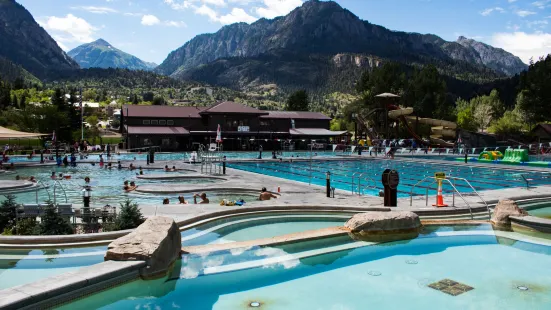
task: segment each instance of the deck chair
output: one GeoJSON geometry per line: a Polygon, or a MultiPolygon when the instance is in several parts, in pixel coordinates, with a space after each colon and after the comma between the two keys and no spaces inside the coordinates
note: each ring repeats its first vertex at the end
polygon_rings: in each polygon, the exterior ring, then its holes
{"type": "Polygon", "coordinates": [[[217,147],[216,143],[210,143],[208,151],[211,152],[213,152],[217,151],[217,147]]]}
{"type": "Polygon", "coordinates": [[[72,204],[59,204],[57,210],[58,214],[61,216],[70,220],[75,214],[75,213],[72,208],[72,204]]]}

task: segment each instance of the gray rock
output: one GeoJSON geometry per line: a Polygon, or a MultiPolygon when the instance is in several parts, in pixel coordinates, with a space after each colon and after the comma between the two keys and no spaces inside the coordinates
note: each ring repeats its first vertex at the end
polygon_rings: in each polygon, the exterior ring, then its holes
{"type": "Polygon", "coordinates": [[[350,236],[356,240],[371,241],[390,241],[407,239],[411,239],[417,237],[422,226],[418,215],[412,212],[406,211],[392,211],[388,212],[368,212],[356,214],[343,225],[350,230],[350,236]]]}
{"type": "Polygon", "coordinates": [[[108,249],[105,256],[105,260],[125,261],[138,260],[145,261],[147,266],[140,271],[143,278],[149,278],[159,276],[164,276],[176,259],[179,258],[181,250],[181,237],[180,232],[176,224],[172,218],[156,216],[148,219],[131,233],[112,242],[108,245],[108,249]]]}
{"type": "Polygon", "coordinates": [[[505,229],[509,230],[511,227],[511,222],[508,216],[527,216],[528,214],[524,209],[519,208],[515,201],[508,199],[501,199],[498,203],[494,209],[492,216],[490,220],[493,226],[499,229],[505,229]]]}

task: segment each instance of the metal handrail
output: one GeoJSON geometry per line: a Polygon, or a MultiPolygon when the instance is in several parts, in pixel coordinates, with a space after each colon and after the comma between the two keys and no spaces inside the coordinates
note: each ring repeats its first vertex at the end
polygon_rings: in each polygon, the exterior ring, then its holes
{"type": "MultiPolygon", "coordinates": [[[[476,194],[484,203],[488,211],[488,215],[491,216],[487,202],[483,199],[467,180],[463,178],[449,177],[440,180],[445,181],[454,189],[453,197],[454,200],[451,207],[455,207],[455,191],[458,194],[468,207],[470,212],[471,219],[475,219],[474,218],[471,207],[464,197],[450,181],[449,179],[458,180],[462,180],[466,182],[476,194]]],[[[430,184],[426,188],[426,206],[428,206],[428,191],[431,186],[436,183],[437,178],[431,176],[427,176],[420,181],[413,185],[412,186],[410,192],[410,206],[412,206],[413,196],[413,192],[414,188],[428,179],[436,180],[430,184]]]]}
{"type": "Polygon", "coordinates": [[[54,205],[56,202],[56,188],[58,184],[60,188],[61,188],[64,194],[65,199],[65,203],[69,202],[68,201],[66,192],[63,186],[59,180],[54,180],[53,194],[54,198],[54,205]]]}
{"type": "MultiPolygon", "coordinates": [[[[39,180],[37,181],[37,185],[41,185],[41,188],[45,189],[48,195],[48,200],[51,200],[51,197],[47,186],[45,186],[44,182],[43,182],[39,180]]],[[[38,192],[40,189],[40,188],[35,191],[36,199],[36,203],[39,204],[38,199],[38,192]]]]}

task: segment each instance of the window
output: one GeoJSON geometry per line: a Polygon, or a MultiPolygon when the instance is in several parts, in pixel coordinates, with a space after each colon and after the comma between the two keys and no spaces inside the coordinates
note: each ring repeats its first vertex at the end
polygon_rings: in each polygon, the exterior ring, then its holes
{"type": "Polygon", "coordinates": [[[158,125],[158,120],[151,120],[151,125],[158,125]]]}
{"type": "Polygon", "coordinates": [[[143,120],[143,125],[150,125],[150,120],[143,120]]]}
{"type": "Polygon", "coordinates": [[[167,123],[167,125],[171,126],[174,125],[174,121],[172,120],[168,120],[167,123]]]}
{"type": "Polygon", "coordinates": [[[166,125],[166,120],[159,120],[159,125],[166,125]]]}

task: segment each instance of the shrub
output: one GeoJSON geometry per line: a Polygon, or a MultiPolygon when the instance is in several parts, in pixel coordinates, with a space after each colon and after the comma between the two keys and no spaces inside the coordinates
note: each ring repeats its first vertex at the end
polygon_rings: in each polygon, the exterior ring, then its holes
{"type": "Polygon", "coordinates": [[[138,206],[138,204],[134,203],[128,198],[125,202],[120,204],[121,208],[115,222],[117,230],[122,230],[135,228],[144,222],[144,218],[138,206]]]}
{"type": "Polygon", "coordinates": [[[59,215],[57,211],[57,208],[50,200],[44,210],[44,214],[41,218],[40,229],[40,235],[66,235],[74,233],[72,225],[65,219],[59,215]]]}
{"type": "Polygon", "coordinates": [[[6,229],[10,229],[15,226],[16,218],[16,214],[18,206],[15,200],[15,196],[11,195],[7,195],[5,200],[0,205],[0,231],[5,231],[6,229]]]}
{"type": "Polygon", "coordinates": [[[40,234],[40,226],[37,224],[36,219],[32,218],[25,218],[17,221],[15,228],[17,235],[36,235],[40,234]]]}

